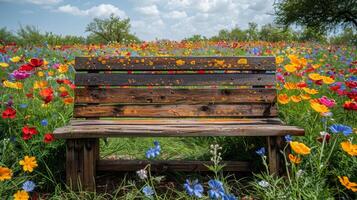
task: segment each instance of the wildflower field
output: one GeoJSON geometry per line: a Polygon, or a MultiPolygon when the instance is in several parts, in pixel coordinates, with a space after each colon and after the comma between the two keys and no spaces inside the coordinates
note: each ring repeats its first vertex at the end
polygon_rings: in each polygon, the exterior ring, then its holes
{"type": "Polygon", "coordinates": [[[0,46],[0,111],[2,115],[0,119],[0,199],[175,199],[299,199],[357,199],[357,46],[327,46],[315,43],[215,42],[204,42],[154,42],[126,45],[115,44],[107,45],[42,46],[25,48],[14,45],[0,46]],[[279,117],[288,124],[303,127],[307,134],[303,137],[285,137],[287,144],[286,148],[291,147],[291,153],[284,154],[286,176],[280,177],[269,174],[267,169],[264,143],[254,138],[226,138],[222,137],[194,138],[119,138],[101,142],[102,149],[101,157],[111,158],[184,159],[210,159],[214,161],[212,166],[208,166],[212,172],[205,174],[184,173],[162,174],[150,173],[150,165],[134,174],[119,177],[117,185],[111,190],[94,193],[71,191],[64,183],[65,177],[64,168],[65,154],[64,141],[55,139],[52,134],[55,128],[66,125],[72,117],[73,106],[74,72],[74,56],[99,56],[103,57],[116,56],[131,57],[142,56],[276,56],[279,117]],[[237,160],[242,158],[256,162],[256,168],[253,174],[246,175],[222,173],[220,160],[237,160]]]}

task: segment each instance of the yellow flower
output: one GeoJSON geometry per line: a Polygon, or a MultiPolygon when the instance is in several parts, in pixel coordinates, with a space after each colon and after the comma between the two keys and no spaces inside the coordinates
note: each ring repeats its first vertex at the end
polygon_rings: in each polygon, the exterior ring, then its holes
{"type": "Polygon", "coordinates": [[[24,190],[20,190],[18,191],[13,195],[14,199],[15,200],[28,200],[29,198],[29,194],[24,190]]]}
{"type": "Polygon", "coordinates": [[[335,82],[334,79],[333,79],[329,77],[323,76],[323,79],[322,79],[325,84],[331,84],[335,82]]]}
{"type": "Polygon", "coordinates": [[[237,63],[237,64],[241,64],[244,65],[248,64],[248,63],[247,59],[242,58],[238,60],[237,63]]]}
{"type": "Polygon", "coordinates": [[[323,113],[329,112],[329,111],[328,107],[319,103],[315,101],[311,101],[310,104],[310,105],[316,112],[323,113]]]}
{"type": "Polygon", "coordinates": [[[277,65],[281,64],[284,60],[285,59],[281,56],[277,56],[279,57],[276,57],[276,63],[277,65]]]}
{"type": "Polygon", "coordinates": [[[8,63],[0,62],[0,67],[6,68],[10,66],[9,65],[8,63]]]}
{"type": "Polygon", "coordinates": [[[181,66],[185,64],[185,61],[184,61],[180,59],[176,61],[176,65],[179,66],[181,66]]]}
{"type": "Polygon", "coordinates": [[[281,104],[285,104],[289,103],[289,96],[286,94],[279,94],[278,97],[278,102],[281,104]]]}
{"type": "Polygon", "coordinates": [[[308,94],[300,94],[300,97],[304,100],[308,100],[312,97],[308,94]]]}
{"type": "Polygon", "coordinates": [[[48,71],[48,76],[53,76],[54,74],[54,72],[52,71],[48,71]]]}
{"type": "Polygon", "coordinates": [[[315,73],[311,73],[307,76],[312,80],[317,81],[323,79],[323,78],[324,77],[319,74],[315,73]]]}
{"type": "Polygon", "coordinates": [[[300,63],[299,58],[295,55],[288,55],[288,59],[289,58],[291,63],[294,65],[299,65],[300,63]]]}
{"type": "Polygon", "coordinates": [[[3,83],[3,86],[9,88],[17,89],[21,89],[23,88],[23,84],[20,82],[11,82],[7,80],[6,79],[3,83]]]}
{"type": "Polygon", "coordinates": [[[295,141],[291,141],[290,144],[291,149],[296,153],[302,155],[306,155],[310,154],[310,150],[311,151],[309,147],[308,148],[305,144],[295,141]]]}
{"type": "Polygon", "coordinates": [[[340,144],[343,150],[349,154],[349,155],[353,156],[357,156],[357,144],[353,144],[349,141],[343,141],[345,142],[341,142],[340,144]]]}
{"type": "Polygon", "coordinates": [[[301,158],[297,157],[299,156],[294,156],[293,154],[289,154],[288,157],[291,162],[295,164],[297,164],[301,163],[301,158]]]}
{"type": "Polygon", "coordinates": [[[302,99],[301,97],[294,95],[290,97],[291,100],[296,103],[300,102],[302,99]]]}
{"type": "Polygon", "coordinates": [[[17,56],[10,58],[10,61],[14,63],[16,63],[20,61],[22,59],[18,56],[17,56]]]}
{"type": "Polygon", "coordinates": [[[353,182],[350,181],[348,177],[344,176],[342,178],[339,176],[338,176],[340,183],[348,189],[354,191],[352,192],[357,192],[357,183],[353,182]]]}
{"type": "Polygon", "coordinates": [[[35,81],[34,84],[33,88],[36,89],[42,89],[47,87],[48,83],[47,81],[35,81]]]}
{"type": "Polygon", "coordinates": [[[59,86],[59,91],[62,92],[66,92],[67,91],[66,87],[62,86],[60,88],[59,86]]]}
{"type": "Polygon", "coordinates": [[[303,89],[306,93],[314,95],[314,94],[318,94],[319,92],[317,90],[308,88],[303,88],[303,89]]]}
{"type": "Polygon", "coordinates": [[[23,166],[23,170],[25,171],[32,172],[34,168],[36,168],[38,165],[35,157],[33,157],[25,156],[23,160],[19,161],[19,164],[23,166]]]}
{"type": "Polygon", "coordinates": [[[44,72],[40,71],[36,74],[40,77],[43,77],[44,76],[44,72]]]}
{"type": "Polygon", "coordinates": [[[295,65],[291,64],[286,64],[288,65],[284,65],[286,66],[284,67],[286,71],[290,72],[291,73],[296,71],[297,69],[295,65]]]}
{"type": "Polygon", "coordinates": [[[11,179],[12,175],[12,170],[6,167],[1,167],[0,165],[0,181],[9,180],[11,179]]]}
{"type": "Polygon", "coordinates": [[[290,82],[286,82],[284,85],[284,88],[290,90],[297,89],[297,85],[294,83],[290,82]]]}
{"type": "Polygon", "coordinates": [[[58,71],[61,73],[66,73],[68,70],[68,65],[61,65],[58,67],[58,71]]]}
{"type": "Polygon", "coordinates": [[[215,59],[215,65],[218,66],[223,66],[225,61],[226,60],[219,60],[215,59]]]}

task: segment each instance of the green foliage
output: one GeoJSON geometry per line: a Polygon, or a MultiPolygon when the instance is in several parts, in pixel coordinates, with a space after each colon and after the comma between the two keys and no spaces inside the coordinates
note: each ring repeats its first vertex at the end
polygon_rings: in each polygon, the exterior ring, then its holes
{"type": "Polygon", "coordinates": [[[346,28],[341,34],[331,37],[330,42],[333,44],[339,45],[343,44],[347,44],[357,46],[357,32],[355,31],[351,28],[346,28]]]}
{"type": "Polygon", "coordinates": [[[16,36],[12,33],[5,28],[7,27],[4,27],[0,29],[0,44],[5,44],[16,41],[16,36]]]}
{"type": "Polygon", "coordinates": [[[121,19],[118,17],[113,16],[115,15],[111,15],[109,18],[105,19],[95,18],[92,22],[87,25],[86,31],[91,33],[91,37],[92,41],[98,42],[101,43],[105,40],[105,43],[113,42],[124,43],[129,43],[138,42],[139,40],[136,36],[130,33],[130,20],[129,18],[125,19],[121,19]],[[98,41],[94,39],[99,39],[98,41]]]}
{"type": "Polygon", "coordinates": [[[355,0],[289,0],[279,0],[274,4],[276,17],[275,20],[277,23],[286,26],[292,25],[294,24],[308,27],[322,32],[330,29],[334,29],[340,25],[345,27],[349,26],[353,26],[357,29],[357,8],[355,0]]]}

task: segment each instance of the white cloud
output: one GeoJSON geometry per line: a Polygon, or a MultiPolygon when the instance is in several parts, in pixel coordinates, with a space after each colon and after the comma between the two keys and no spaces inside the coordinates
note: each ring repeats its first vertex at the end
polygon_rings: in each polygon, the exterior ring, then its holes
{"type": "Polygon", "coordinates": [[[125,18],[126,16],[125,12],[121,10],[117,7],[113,5],[109,4],[101,4],[97,6],[94,6],[90,8],[86,9],[81,9],[75,6],[73,6],[69,4],[66,5],[58,7],[57,11],[74,15],[81,16],[100,17],[108,17],[112,14],[119,17],[125,18]]]}
{"type": "Polygon", "coordinates": [[[175,11],[177,10],[174,11],[167,13],[168,14],[164,17],[175,19],[185,18],[187,17],[187,13],[184,11],[175,11]]]}
{"type": "Polygon", "coordinates": [[[63,1],[61,0],[25,0],[26,2],[35,4],[40,5],[54,5],[59,3],[63,1]]]}
{"type": "Polygon", "coordinates": [[[160,12],[157,7],[156,5],[152,5],[150,6],[140,7],[136,9],[139,11],[139,12],[145,15],[152,16],[157,16],[161,13],[160,12]]]}

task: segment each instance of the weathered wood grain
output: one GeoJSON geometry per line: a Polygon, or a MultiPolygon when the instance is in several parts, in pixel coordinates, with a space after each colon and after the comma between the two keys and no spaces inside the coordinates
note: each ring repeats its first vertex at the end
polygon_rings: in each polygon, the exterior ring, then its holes
{"type": "Polygon", "coordinates": [[[74,109],[74,117],[78,118],[89,117],[154,117],[152,118],[161,117],[273,117],[277,115],[276,105],[268,104],[245,104],[227,105],[205,104],[200,105],[81,105],[77,105],[74,109]]]}
{"type": "Polygon", "coordinates": [[[294,126],[289,126],[274,124],[261,124],[255,125],[251,124],[247,125],[225,125],[220,124],[204,125],[197,124],[189,125],[183,124],[185,125],[176,124],[178,125],[132,125],[95,125],[73,126],[68,126],[57,129],[53,132],[56,138],[93,138],[116,137],[171,137],[194,136],[283,136],[288,134],[293,135],[304,135],[304,130],[294,126]]]}
{"type": "MultiPolygon", "coordinates": [[[[101,160],[97,162],[97,167],[98,171],[135,171],[145,168],[149,163],[151,171],[158,171],[162,172],[169,171],[192,172],[209,171],[205,165],[212,165],[213,163],[209,161],[198,161],[176,160],[156,160],[152,161],[144,160],[101,160]]],[[[238,161],[221,161],[224,166],[223,171],[250,171],[250,166],[248,162],[238,161]]]]}
{"type": "Polygon", "coordinates": [[[197,85],[204,86],[204,85],[209,86],[213,85],[222,86],[234,86],[238,85],[247,86],[262,86],[269,85],[273,86],[275,83],[275,74],[254,74],[250,73],[236,74],[130,74],[108,73],[77,73],[75,79],[75,84],[79,86],[150,86],[193,86],[197,85]]]}
{"type": "Polygon", "coordinates": [[[123,119],[111,120],[78,120],[80,119],[71,120],[70,123],[71,126],[75,126],[98,125],[178,125],[176,124],[185,125],[210,125],[214,124],[231,125],[246,125],[251,124],[255,125],[264,124],[283,124],[279,118],[255,118],[239,119],[209,118],[205,118],[185,119],[167,118],[145,119],[127,119],[123,119]]]}
{"type": "Polygon", "coordinates": [[[245,103],[249,102],[254,103],[271,103],[275,101],[276,95],[276,89],[218,89],[213,88],[201,89],[183,89],[161,88],[89,88],[77,88],[75,91],[75,103],[83,104],[84,103],[110,103],[133,104],[184,104],[225,103],[245,103]]]}
{"type": "Polygon", "coordinates": [[[137,70],[211,70],[275,70],[275,57],[266,57],[262,56],[256,57],[189,57],[178,57],[132,57],[128,58],[122,57],[112,57],[108,58],[100,57],[76,57],[75,62],[75,68],[77,71],[98,70],[104,71],[137,70]]]}

